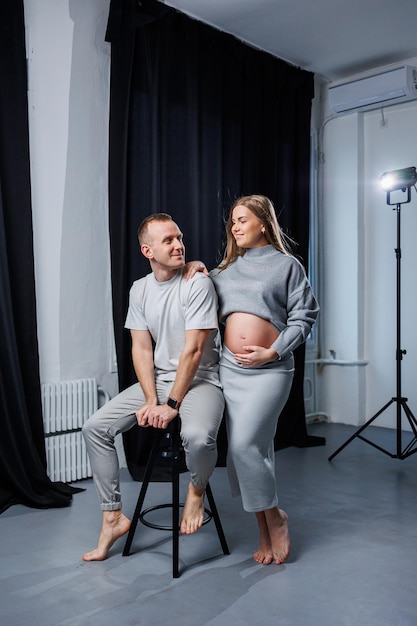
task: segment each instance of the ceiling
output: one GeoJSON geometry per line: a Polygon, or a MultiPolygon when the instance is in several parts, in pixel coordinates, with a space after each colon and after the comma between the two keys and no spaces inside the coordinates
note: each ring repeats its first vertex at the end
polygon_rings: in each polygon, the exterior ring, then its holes
{"type": "Polygon", "coordinates": [[[232,35],[283,60],[319,75],[326,80],[336,80],[357,73],[411,58],[417,56],[416,0],[161,0],[166,4],[232,35]]]}

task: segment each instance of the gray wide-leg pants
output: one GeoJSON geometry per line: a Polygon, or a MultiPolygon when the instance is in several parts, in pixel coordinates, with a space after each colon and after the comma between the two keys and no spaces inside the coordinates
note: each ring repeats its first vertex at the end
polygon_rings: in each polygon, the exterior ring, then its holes
{"type": "MultiPolygon", "coordinates": [[[[119,478],[119,463],[114,441],[116,435],[127,431],[137,424],[135,412],[145,401],[141,386],[138,382],[117,395],[102,407],[85,422],[83,432],[92,469],[94,480],[102,510],[116,510],[122,508],[119,478]]],[[[224,410],[224,400],[221,388],[204,381],[194,381],[181,404],[181,435],[187,466],[190,472],[193,485],[198,488],[205,488],[217,461],[217,436],[224,410]]],[[[165,403],[173,383],[156,380],[156,385],[159,403],[165,403]]]]}
{"type": "Polygon", "coordinates": [[[247,512],[259,512],[278,506],[275,472],[274,438],[279,416],[289,396],[294,372],[294,361],[292,356],[284,361],[275,361],[258,368],[243,368],[234,361],[233,354],[223,346],[220,364],[220,374],[226,405],[226,422],[228,442],[227,470],[233,497],[241,494],[243,507],[247,512]]]}

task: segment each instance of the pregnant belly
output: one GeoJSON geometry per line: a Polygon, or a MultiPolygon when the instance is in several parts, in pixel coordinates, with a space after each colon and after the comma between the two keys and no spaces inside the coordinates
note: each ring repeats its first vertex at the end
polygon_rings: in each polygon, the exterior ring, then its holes
{"type": "Polygon", "coordinates": [[[228,349],[234,353],[244,353],[243,346],[251,345],[255,345],[269,348],[279,335],[274,326],[268,321],[255,315],[241,312],[235,312],[228,317],[225,329],[224,339],[224,343],[228,349]]]}

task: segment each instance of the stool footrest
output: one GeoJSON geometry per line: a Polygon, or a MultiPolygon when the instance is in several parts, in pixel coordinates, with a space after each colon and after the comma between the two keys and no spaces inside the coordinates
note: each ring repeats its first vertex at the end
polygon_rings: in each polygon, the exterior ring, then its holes
{"type": "MultiPolygon", "coordinates": [[[[154,511],[173,507],[173,503],[166,503],[164,504],[156,505],[143,510],[139,517],[140,521],[146,526],[154,529],[168,531],[172,531],[173,529],[172,525],[164,525],[155,523],[150,521],[146,519],[146,516],[154,511]]],[[[213,516],[212,512],[209,509],[205,508],[205,516],[203,521],[203,525],[207,524],[212,520],[213,516]]],[[[179,503],[178,505],[179,509],[184,507],[184,503],[179,503]]]]}

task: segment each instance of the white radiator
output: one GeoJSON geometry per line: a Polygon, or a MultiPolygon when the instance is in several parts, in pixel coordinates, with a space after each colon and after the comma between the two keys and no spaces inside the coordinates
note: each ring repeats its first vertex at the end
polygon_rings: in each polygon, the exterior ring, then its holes
{"type": "Polygon", "coordinates": [[[93,476],[83,436],[81,430],[84,423],[98,408],[98,389],[95,379],[83,379],[79,380],[42,384],[41,390],[48,477],[53,481],[71,482],[93,476]]]}

